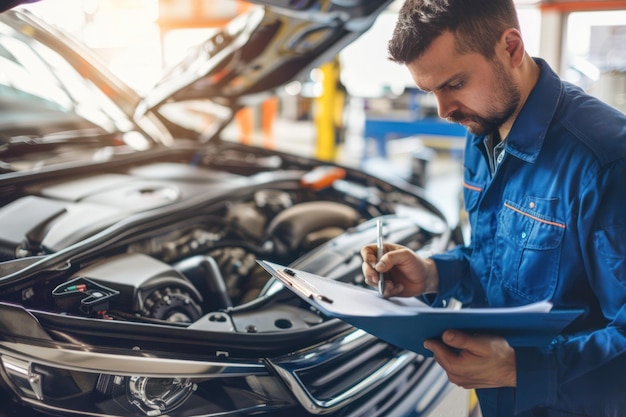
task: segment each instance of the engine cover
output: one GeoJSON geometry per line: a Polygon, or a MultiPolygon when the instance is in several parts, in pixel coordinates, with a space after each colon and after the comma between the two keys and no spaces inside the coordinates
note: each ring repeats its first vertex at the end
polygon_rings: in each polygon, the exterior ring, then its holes
{"type": "Polygon", "coordinates": [[[142,316],[175,322],[192,322],[198,319],[202,313],[200,306],[202,302],[202,296],[186,277],[169,265],[143,254],[134,253],[118,255],[95,263],[79,271],[73,278],[83,277],[119,292],[110,302],[111,309],[118,309],[122,311],[131,311],[142,316]]]}

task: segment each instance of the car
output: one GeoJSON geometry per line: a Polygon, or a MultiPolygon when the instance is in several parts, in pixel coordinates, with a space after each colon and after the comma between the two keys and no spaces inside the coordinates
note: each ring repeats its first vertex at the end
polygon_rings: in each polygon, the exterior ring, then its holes
{"type": "Polygon", "coordinates": [[[376,220],[383,219],[386,240],[402,243],[425,254],[439,252],[462,242],[462,236],[418,186],[401,179],[382,179],[356,169],[285,152],[242,144],[223,137],[238,109],[274,94],[276,89],[299,78],[362,34],[388,4],[386,0],[318,1],[262,1],[203,42],[144,97],[116,78],[88,48],[20,6],[0,14],[0,376],[0,415],[117,416],[427,416],[449,403],[460,416],[472,410],[433,359],[392,345],[346,323],[322,314],[264,271],[256,260],[276,262],[362,287],[360,249],[363,244],[376,241],[376,220]]]}

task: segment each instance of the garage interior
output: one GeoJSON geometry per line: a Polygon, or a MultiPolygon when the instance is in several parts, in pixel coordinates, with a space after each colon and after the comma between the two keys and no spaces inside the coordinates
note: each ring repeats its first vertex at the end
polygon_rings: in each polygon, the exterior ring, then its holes
{"type": "MultiPolygon", "coordinates": [[[[317,158],[333,163],[359,168],[381,177],[398,176],[425,188],[427,195],[440,206],[452,225],[463,220],[461,196],[462,157],[465,133],[462,127],[439,121],[434,98],[415,90],[407,70],[385,60],[385,43],[390,36],[401,0],[396,0],[377,20],[369,31],[330,61],[313,70],[306,79],[289,84],[270,97],[241,110],[224,134],[235,141],[317,158]]],[[[98,53],[111,70],[139,92],[147,92],[169,66],[184,58],[185,51],[235,16],[256,5],[240,0],[56,0],[34,3],[28,8],[84,41],[98,53]]],[[[626,1],[518,0],[518,8],[527,50],[532,55],[544,58],[562,77],[626,113],[626,1]]],[[[454,410],[439,410],[439,415],[454,416],[454,410]]],[[[464,392],[458,401],[471,401],[464,392]]]]}
{"type": "MultiPolygon", "coordinates": [[[[232,139],[259,146],[273,148],[363,169],[381,175],[397,175],[423,186],[453,222],[459,218],[459,193],[464,131],[462,127],[439,121],[433,98],[414,89],[407,70],[385,59],[385,44],[390,35],[401,0],[396,0],[380,15],[370,30],[346,48],[333,60],[313,70],[307,79],[287,85],[272,98],[242,110],[230,128],[232,139]]],[[[185,51],[232,18],[255,5],[241,0],[178,0],[96,1],[65,0],[52,2],[37,2],[30,6],[32,10],[86,42],[116,74],[139,92],[147,92],[166,68],[184,58],[185,51]]],[[[626,112],[626,1],[518,0],[518,12],[527,50],[533,55],[542,57],[565,79],[574,83],[621,110],[626,112]]]]}

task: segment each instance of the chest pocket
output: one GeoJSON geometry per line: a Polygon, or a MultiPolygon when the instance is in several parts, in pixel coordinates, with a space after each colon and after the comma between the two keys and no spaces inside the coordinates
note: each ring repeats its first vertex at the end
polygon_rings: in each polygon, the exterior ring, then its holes
{"type": "Polygon", "coordinates": [[[524,300],[533,302],[551,298],[556,287],[561,259],[560,245],[565,231],[565,223],[545,214],[553,212],[558,200],[554,199],[549,200],[530,197],[526,197],[522,204],[517,204],[509,200],[505,201],[504,206],[499,214],[494,257],[493,278],[514,295],[524,300]]]}

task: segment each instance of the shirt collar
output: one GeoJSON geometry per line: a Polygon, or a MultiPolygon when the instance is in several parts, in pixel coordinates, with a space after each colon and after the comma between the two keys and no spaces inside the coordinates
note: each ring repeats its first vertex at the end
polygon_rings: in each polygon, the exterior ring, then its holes
{"type": "Polygon", "coordinates": [[[563,87],[561,80],[545,61],[539,58],[534,58],[540,69],[540,76],[538,82],[532,90],[523,107],[517,117],[507,138],[506,143],[507,152],[529,162],[534,162],[542,146],[551,123],[558,107],[563,87]]]}
{"type": "MultiPolygon", "coordinates": [[[[543,59],[534,58],[540,69],[540,74],[538,82],[532,90],[523,107],[517,117],[505,141],[505,148],[506,152],[528,162],[534,162],[541,148],[550,125],[558,107],[563,87],[561,80],[543,59]]],[[[469,134],[468,139],[475,144],[482,146],[484,135],[478,136],[469,134]]]]}

